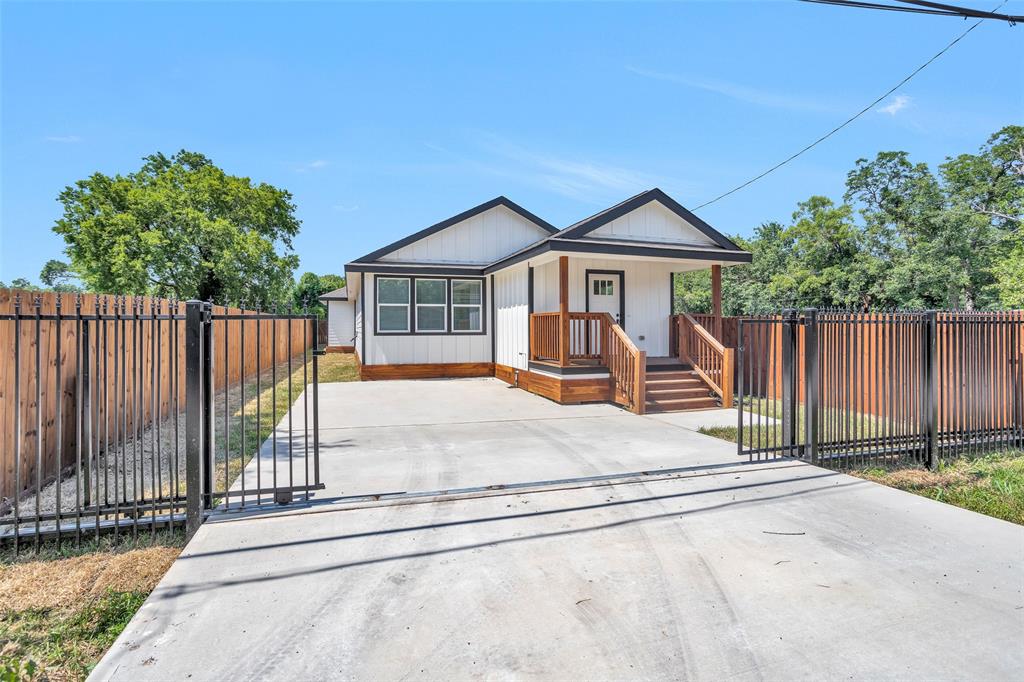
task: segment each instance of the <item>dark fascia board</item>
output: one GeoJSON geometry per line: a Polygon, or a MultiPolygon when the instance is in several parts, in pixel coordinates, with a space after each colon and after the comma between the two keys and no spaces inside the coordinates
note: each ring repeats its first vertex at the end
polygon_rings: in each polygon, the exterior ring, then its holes
{"type": "Polygon", "coordinates": [[[465,267],[445,265],[409,264],[363,263],[348,263],[345,267],[347,272],[375,273],[384,274],[405,274],[414,275],[418,274],[429,275],[448,275],[457,276],[462,275],[476,277],[484,276],[484,268],[480,266],[465,267]]]}
{"type": "Polygon", "coordinates": [[[653,201],[657,201],[711,239],[720,247],[731,250],[742,250],[739,246],[684,207],[658,188],[654,188],[620,204],[612,209],[599,213],[559,233],[556,237],[567,239],[577,239],[608,223],[653,201]]]}
{"type": "Polygon", "coordinates": [[[652,257],[719,262],[752,263],[752,253],[740,250],[725,250],[719,251],[669,247],[660,247],[651,245],[615,243],[603,243],[559,238],[547,240],[530,249],[497,262],[485,268],[483,273],[487,274],[503,269],[520,262],[547,252],[590,253],[652,257]]]}
{"type": "Polygon", "coordinates": [[[318,297],[318,300],[322,302],[335,301],[348,301],[349,299],[346,295],[345,297],[335,296],[325,296],[327,295],[318,297]]]}
{"type": "Polygon", "coordinates": [[[532,222],[551,234],[558,232],[557,228],[503,196],[500,196],[406,237],[359,258],[354,263],[362,263],[373,262],[391,252],[422,239],[498,206],[503,206],[532,222]]]}

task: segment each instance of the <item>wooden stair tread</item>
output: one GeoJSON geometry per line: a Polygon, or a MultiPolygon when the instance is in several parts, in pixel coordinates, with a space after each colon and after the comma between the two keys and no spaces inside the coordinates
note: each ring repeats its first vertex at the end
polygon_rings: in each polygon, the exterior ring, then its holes
{"type": "Polygon", "coordinates": [[[646,379],[645,407],[647,412],[667,412],[708,409],[718,407],[720,401],[712,393],[707,383],[692,370],[674,371],[648,372],[646,379]]]}

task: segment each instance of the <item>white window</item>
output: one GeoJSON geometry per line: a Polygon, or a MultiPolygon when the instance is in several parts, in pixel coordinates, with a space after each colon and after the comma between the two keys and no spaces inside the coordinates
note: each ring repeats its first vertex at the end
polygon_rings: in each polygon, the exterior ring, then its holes
{"type": "Polygon", "coordinates": [[[447,328],[447,281],[442,279],[415,279],[415,308],[416,332],[445,332],[447,328]]]}
{"type": "Polygon", "coordinates": [[[451,284],[452,290],[452,331],[457,332],[481,332],[483,319],[482,314],[482,280],[463,280],[453,279],[451,284]]]}
{"type": "Polygon", "coordinates": [[[614,295],[614,280],[601,280],[595,279],[593,282],[593,295],[610,296],[614,295]]]}
{"type": "Polygon", "coordinates": [[[406,278],[392,278],[378,277],[377,282],[377,324],[379,332],[409,332],[410,304],[410,280],[406,278]]]}

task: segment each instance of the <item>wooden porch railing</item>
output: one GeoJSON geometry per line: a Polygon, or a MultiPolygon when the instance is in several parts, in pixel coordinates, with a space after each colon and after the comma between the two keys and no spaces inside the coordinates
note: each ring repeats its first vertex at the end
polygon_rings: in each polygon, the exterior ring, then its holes
{"type": "Polygon", "coordinates": [[[698,373],[720,397],[724,408],[732,407],[733,395],[734,349],[725,347],[703,326],[691,314],[683,313],[674,317],[677,325],[678,358],[692,365],[694,371],[698,373]]]}
{"type": "Polygon", "coordinates": [[[568,314],[568,323],[564,326],[559,312],[535,313],[530,316],[530,361],[553,362],[566,367],[574,361],[595,361],[609,370],[613,383],[613,401],[638,414],[644,414],[645,397],[646,353],[639,350],[609,314],[574,312],[568,314]],[[568,340],[562,340],[562,328],[568,329],[568,340]]]}
{"type": "Polygon", "coordinates": [[[560,361],[561,335],[560,328],[560,313],[556,312],[530,314],[530,361],[560,361]]]}

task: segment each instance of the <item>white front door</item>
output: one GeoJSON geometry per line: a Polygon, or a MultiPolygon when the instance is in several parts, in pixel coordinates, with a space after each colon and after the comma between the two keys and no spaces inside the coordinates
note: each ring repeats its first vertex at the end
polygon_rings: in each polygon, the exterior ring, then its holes
{"type": "Polygon", "coordinates": [[[589,272],[587,276],[587,283],[588,311],[608,313],[618,324],[622,325],[623,321],[620,317],[622,310],[622,275],[618,273],[599,273],[589,272]]]}

